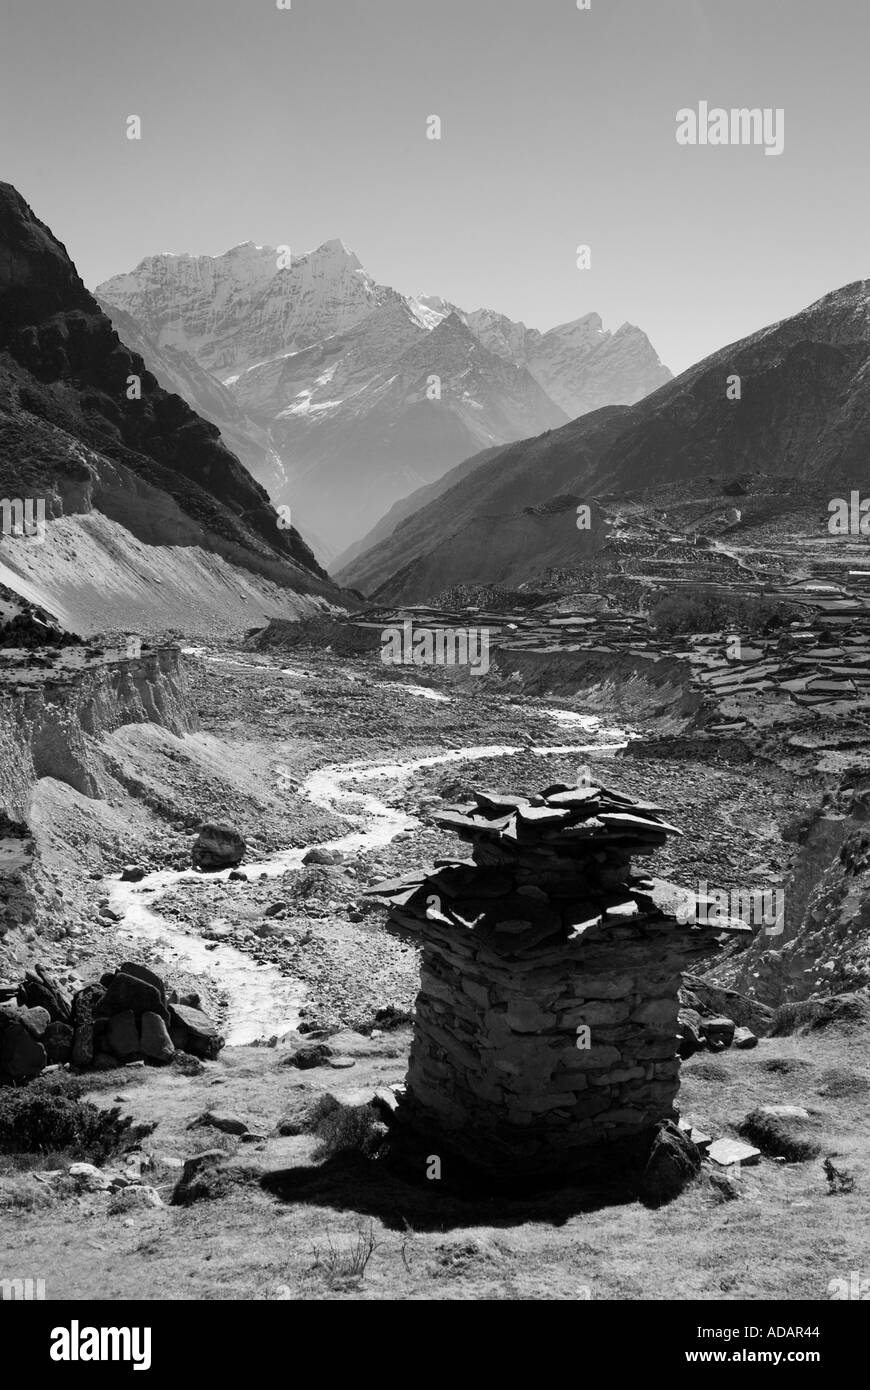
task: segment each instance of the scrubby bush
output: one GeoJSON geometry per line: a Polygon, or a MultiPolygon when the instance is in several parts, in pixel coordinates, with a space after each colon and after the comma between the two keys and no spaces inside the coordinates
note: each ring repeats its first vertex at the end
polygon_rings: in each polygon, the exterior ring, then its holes
{"type": "Polygon", "coordinates": [[[348,1283],[356,1283],[365,1277],[367,1267],[378,1244],[374,1234],[373,1222],[370,1218],[367,1226],[361,1223],[357,1231],[356,1237],[344,1250],[334,1244],[331,1233],[327,1232],[326,1247],[312,1245],[313,1268],[321,1271],[333,1287],[348,1283]]]}
{"type": "Polygon", "coordinates": [[[354,1151],[370,1158],[381,1145],[386,1128],[372,1105],[347,1106],[337,1102],[333,1096],[324,1096],[321,1101],[315,1103],[307,1119],[307,1129],[319,1138],[320,1142],[313,1156],[318,1161],[332,1157],[339,1153],[354,1151]]]}
{"type": "Polygon", "coordinates": [[[94,1162],[104,1159],[117,1149],[132,1124],[131,1118],[120,1118],[120,1109],[101,1110],[92,1103],[80,1099],[74,1088],[62,1088],[37,1081],[28,1086],[0,1090],[0,1153],[27,1153],[66,1152],[77,1159],[94,1162]]]}
{"type": "Polygon", "coordinates": [[[206,1069],[203,1063],[199,1058],[181,1050],[176,1050],[171,1060],[172,1064],[182,1075],[190,1077],[202,1075],[206,1069]]]}
{"type": "Polygon", "coordinates": [[[856,1183],[855,1176],[847,1170],[837,1168],[833,1163],[829,1155],[823,1162],[823,1167],[828,1185],[828,1195],[848,1195],[854,1191],[856,1183]]]}

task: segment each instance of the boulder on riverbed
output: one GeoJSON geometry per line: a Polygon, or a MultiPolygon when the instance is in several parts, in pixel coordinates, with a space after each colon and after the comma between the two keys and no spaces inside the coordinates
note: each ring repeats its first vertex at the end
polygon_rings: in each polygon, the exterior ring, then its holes
{"type": "Polygon", "coordinates": [[[217,871],[227,868],[234,868],[242,861],[246,852],[246,842],[240,833],[233,827],[226,823],[218,823],[204,822],[198,826],[196,839],[192,848],[192,860],[194,867],[207,871],[217,871]]]}
{"type": "Polygon", "coordinates": [[[339,850],[332,850],[322,847],[313,847],[307,851],[302,860],[304,866],[333,866],[341,863],[344,857],[339,850]]]}

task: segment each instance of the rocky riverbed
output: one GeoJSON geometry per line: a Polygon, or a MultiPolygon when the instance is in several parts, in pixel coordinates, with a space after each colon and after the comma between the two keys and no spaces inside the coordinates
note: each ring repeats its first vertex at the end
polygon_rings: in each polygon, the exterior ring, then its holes
{"type": "Polygon", "coordinates": [[[380,1009],[408,1010],[414,1003],[418,969],[416,943],[385,927],[385,911],[362,896],[369,883],[454,852],[451,839],[430,820],[433,807],[472,784],[537,786],[543,777],[572,780],[582,766],[632,795],[654,797],[685,834],[643,865],[649,872],[694,889],[700,879],[717,888],[780,881],[794,850],[779,833],[810,793],[799,778],[768,768],[643,756],[643,724],[617,728],[582,700],[530,698],[517,691],[423,683],[417,671],[407,682],[368,655],[341,659],[328,652],[257,653],[226,646],[185,652],[184,663],[197,732],[177,734],[148,725],[127,725],[104,737],[96,759],[106,795],[99,802],[46,787],[38,832],[62,910],[5,943],[10,972],[34,954],[69,973],[69,984],[119,962],[132,951],[168,973],[179,988],[197,988],[236,1041],[248,1042],[299,1024],[304,1028],[368,1025],[380,1009]],[[243,835],[247,851],[235,877],[193,871],[195,828],[202,820],[227,822],[243,835]],[[139,882],[120,882],[125,864],[138,868],[139,882]]]}

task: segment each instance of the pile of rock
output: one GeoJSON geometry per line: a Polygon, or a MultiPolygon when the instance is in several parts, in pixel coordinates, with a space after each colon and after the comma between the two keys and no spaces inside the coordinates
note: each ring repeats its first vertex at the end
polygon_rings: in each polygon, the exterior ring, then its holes
{"type": "Polygon", "coordinates": [[[136,1060],[160,1064],[170,1063],[177,1051],[213,1061],[224,1043],[211,1019],[201,1010],[199,995],[168,993],[161,979],[145,966],[129,962],[70,996],[42,966],[28,972],[14,991],[6,986],[0,995],[0,1083],[28,1080],[52,1064],[68,1064],[77,1069],[107,1069],[136,1060]]]}
{"type": "Polygon", "coordinates": [[[679,1055],[684,1059],[703,1049],[713,1052],[719,1052],[734,1047],[739,1050],[748,1050],[758,1045],[758,1038],[749,1028],[736,1026],[733,1019],[723,1015],[718,1015],[704,1018],[696,1009],[681,1007],[679,1013],[679,1055]]]}
{"type": "Polygon", "coordinates": [[[759,1037],[768,1034],[774,1025],[774,1009],[747,995],[687,974],[680,989],[679,1034],[679,1054],[684,1059],[703,1049],[716,1053],[733,1047],[739,1050],[748,1050],[757,1046],[759,1037]]]}
{"type": "Polygon", "coordinates": [[[423,935],[421,983],[402,1115],[435,1154],[449,1153],[491,1175],[544,1177],[596,1166],[621,1144],[641,1155],[662,1122],[674,1119],[679,1077],[677,1022],[681,973],[697,955],[717,950],[723,924],[683,924],[657,907],[649,878],[631,868],[631,855],[649,853],[678,831],[661,818],[663,808],[630,799],[607,787],[556,784],[529,798],[505,792],[477,792],[469,802],[435,813],[434,819],[473,845],[471,860],[441,860],[418,874],[368,890],[391,901],[394,921],[423,935]]]}

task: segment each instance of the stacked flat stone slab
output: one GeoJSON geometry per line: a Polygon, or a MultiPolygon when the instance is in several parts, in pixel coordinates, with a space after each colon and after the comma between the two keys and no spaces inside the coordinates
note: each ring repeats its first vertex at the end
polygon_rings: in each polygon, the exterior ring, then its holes
{"type": "Polygon", "coordinates": [[[651,894],[652,882],[631,868],[631,854],[647,854],[680,832],[661,819],[662,809],[599,786],[571,787],[558,783],[529,798],[501,792],[476,792],[473,801],[437,812],[434,819],[472,844],[471,860],[443,860],[418,873],[368,890],[391,901],[394,921],[423,935],[421,977],[403,1115],[433,1153],[453,1153],[473,1167],[505,1176],[547,1176],[598,1164],[617,1142],[641,1147],[661,1121],[674,1118],[679,1079],[677,1044],[678,991],[682,973],[699,953],[714,950],[723,926],[684,925],[658,909],[651,894]]]}

